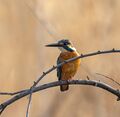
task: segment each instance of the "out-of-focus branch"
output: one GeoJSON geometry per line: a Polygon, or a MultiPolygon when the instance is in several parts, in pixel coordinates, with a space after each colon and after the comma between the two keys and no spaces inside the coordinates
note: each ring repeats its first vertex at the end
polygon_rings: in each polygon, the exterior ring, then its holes
{"type": "MultiPolygon", "coordinates": [[[[33,93],[43,90],[54,87],[67,84],[72,85],[90,85],[92,86],[101,88],[109,92],[118,97],[117,101],[118,100],[119,102],[120,96],[120,91],[117,89],[115,89],[107,84],[104,83],[99,81],[93,80],[71,80],[69,81],[59,81],[53,82],[46,84],[41,85],[37,87],[34,87],[32,91],[34,91],[31,93],[33,93]]],[[[29,89],[25,89],[27,90],[23,90],[25,91],[18,94],[10,99],[6,101],[0,105],[0,110],[2,111],[9,105],[22,98],[30,94],[31,92],[31,90],[29,89]]]]}
{"type": "Polygon", "coordinates": [[[112,78],[102,74],[98,73],[95,74],[102,76],[103,76],[103,77],[112,81],[118,85],[120,86],[120,83],[115,80],[112,78]]]}

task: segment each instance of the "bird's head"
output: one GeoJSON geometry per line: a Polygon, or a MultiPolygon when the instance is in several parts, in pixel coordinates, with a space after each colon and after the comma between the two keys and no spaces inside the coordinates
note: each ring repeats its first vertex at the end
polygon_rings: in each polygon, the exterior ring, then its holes
{"type": "Polygon", "coordinates": [[[65,39],[64,39],[62,40],[61,40],[56,43],[54,43],[46,45],[46,47],[58,47],[59,48],[61,52],[72,52],[77,50],[72,46],[72,44],[69,40],[65,39]]]}

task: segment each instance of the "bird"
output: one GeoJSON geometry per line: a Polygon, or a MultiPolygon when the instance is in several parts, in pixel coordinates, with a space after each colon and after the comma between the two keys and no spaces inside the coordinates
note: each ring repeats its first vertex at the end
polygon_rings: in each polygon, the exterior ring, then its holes
{"type": "MultiPolygon", "coordinates": [[[[61,39],[63,40],[60,40],[56,43],[54,43],[46,45],[46,47],[58,47],[58,48],[61,52],[57,60],[57,65],[64,61],[69,59],[75,57],[79,56],[79,53],[78,53],[73,45],[70,40],[66,39],[61,39]]],[[[63,66],[58,67],[57,70],[57,76],[59,81],[61,80],[65,80],[67,81],[72,79],[77,72],[80,65],[81,60],[79,59],[72,61],[62,65],[63,66]]],[[[60,85],[60,89],[63,93],[63,91],[67,91],[69,89],[69,85],[67,84],[63,85],[60,85]]]]}

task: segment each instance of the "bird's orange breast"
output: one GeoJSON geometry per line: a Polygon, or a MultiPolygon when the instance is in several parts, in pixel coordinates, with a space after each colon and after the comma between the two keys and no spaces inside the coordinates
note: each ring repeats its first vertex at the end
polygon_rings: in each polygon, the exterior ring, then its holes
{"type": "MultiPolygon", "coordinates": [[[[62,65],[61,69],[62,67],[61,71],[62,69],[61,73],[62,72],[61,80],[68,80],[72,78],[74,76],[78,69],[80,65],[80,59],[77,59],[77,60],[67,63],[63,65],[62,65]]],[[[59,57],[61,60],[62,61],[75,57],[79,56],[79,55],[76,51],[74,52],[65,52],[61,53],[59,57]]]]}

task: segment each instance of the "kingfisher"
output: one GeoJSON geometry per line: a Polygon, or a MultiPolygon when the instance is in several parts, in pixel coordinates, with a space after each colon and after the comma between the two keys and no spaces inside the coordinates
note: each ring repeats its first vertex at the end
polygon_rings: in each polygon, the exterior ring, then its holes
{"type": "MultiPolygon", "coordinates": [[[[79,56],[79,54],[73,46],[73,44],[67,39],[63,39],[61,40],[56,43],[54,43],[46,45],[46,47],[58,47],[58,48],[61,52],[57,60],[57,64],[59,64],[64,61],[71,58],[79,56]]],[[[71,80],[73,78],[77,71],[80,65],[80,59],[77,59],[77,60],[69,62],[65,64],[64,64],[61,66],[57,68],[57,74],[58,80],[71,80]]],[[[68,84],[66,85],[60,85],[60,89],[61,91],[65,91],[69,89],[69,85],[68,84]]]]}

